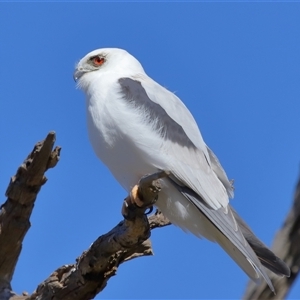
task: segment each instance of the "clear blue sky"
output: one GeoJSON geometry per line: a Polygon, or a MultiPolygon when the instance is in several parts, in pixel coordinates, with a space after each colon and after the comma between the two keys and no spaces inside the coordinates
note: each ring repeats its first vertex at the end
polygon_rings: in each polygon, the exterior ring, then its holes
{"type": "MultiPolygon", "coordinates": [[[[54,270],[61,265],[71,263],[100,235],[107,232],[121,220],[120,212],[122,201],[126,194],[94,154],[88,140],[86,126],[84,96],[75,86],[72,76],[75,63],[89,51],[104,47],[117,47],[126,49],[139,59],[150,76],[179,96],[192,112],[200,127],[205,140],[218,156],[230,178],[234,178],[236,191],[232,204],[264,242],[269,245],[289,210],[299,169],[300,153],[300,37],[300,3],[25,3],[0,3],[0,91],[1,107],[0,111],[1,171],[0,190],[4,193],[10,178],[36,142],[44,138],[51,129],[57,132],[57,145],[62,146],[61,160],[56,168],[47,172],[48,181],[39,194],[31,220],[32,226],[26,237],[13,281],[13,288],[18,292],[31,291],[54,270]]],[[[185,298],[238,299],[243,293],[248,279],[233,261],[216,245],[184,233],[179,229],[172,226],[153,232],[152,239],[155,256],[138,259],[122,265],[103,293],[102,298],[185,298]],[[145,281],[152,284],[144,287],[145,281]]],[[[300,296],[300,282],[296,283],[288,299],[300,296]]]]}

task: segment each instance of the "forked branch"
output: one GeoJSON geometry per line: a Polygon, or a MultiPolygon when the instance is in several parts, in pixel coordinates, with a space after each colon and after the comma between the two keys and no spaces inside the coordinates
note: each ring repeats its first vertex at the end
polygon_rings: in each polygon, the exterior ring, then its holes
{"type": "Polygon", "coordinates": [[[154,204],[157,199],[160,188],[159,179],[169,174],[162,172],[143,177],[133,189],[130,196],[125,199],[122,212],[126,218],[109,232],[99,237],[90,247],[77,258],[74,264],[62,266],[52,273],[45,281],[40,284],[32,295],[16,295],[11,288],[11,282],[16,264],[22,248],[22,242],[30,226],[30,218],[38,192],[47,180],[44,174],[48,169],[54,167],[59,160],[60,146],[52,150],[55,140],[55,132],[50,132],[44,141],[37,143],[33,150],[18,169],[17,174],[13,176],[6,192],[7,200],[1,207],[0,218],[0,300],[12,299],[16,300],[43,299],[91,299],[106,287],[107,282],[116,272],[120,264],[126,261],[142,256],[152,255],[151,243],[149,239],[151,229],[168,225],[171,223],[158,211],[148,219],[144,212],[154,204]]]}

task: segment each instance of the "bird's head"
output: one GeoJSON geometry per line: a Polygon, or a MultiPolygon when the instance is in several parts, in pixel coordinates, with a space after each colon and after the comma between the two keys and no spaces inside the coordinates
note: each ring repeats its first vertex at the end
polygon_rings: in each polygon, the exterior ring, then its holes
{"type": "Polygon", "coordinates": [[[138,73],[145,73],[140,63],[130,54],[126,51],[122,49],[114,48],[104,48],[95,50],[89,53],[85,56],[77,63],[73,76],[74,80],[77,82],[79,87],[83,88],[89,84],[93,80],[99,76],[110,73],[117,73],[121,76],[127,76],[134,75],[138,73]]]}

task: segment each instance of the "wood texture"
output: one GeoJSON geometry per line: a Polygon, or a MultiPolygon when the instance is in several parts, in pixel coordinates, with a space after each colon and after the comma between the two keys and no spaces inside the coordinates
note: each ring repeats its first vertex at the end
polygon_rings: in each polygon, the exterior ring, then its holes
{"type": "MultiPolygon", "coordinates": [[[[145,211],[156,201],[160,187],[158,179],[167,175],[163,171],[141,179],[138,186],[134,187],[130,196],[125,199],[126,207],[130,212],[129,218],[122,221],[109,232],[99,237],[91,246],[87,251],[83,252],[77,260],[75,264],[63,266],[57,270],[47,279],[39,285],[35,293],[27,299],[49,299],[79,300],[92,299],[105,288],[109,279],[116,274],[119,265],[124,262],[138,257],[152,255],[153,253],[150,240],[150,226],[145,211]],[[142,201],[143,207],[138,207],[136,203],[142,201]],[[140,199],[133,199],[138,196],[140,199]],[[138,190],[138,194],[134,192],[138,190]]],[[[158,212],[151,217],[151,223],[152,229],[170,224],[170,222],[164,218],[158,212]]]]}
{"type": "MultiPolygon", "coordinates": [[[[119,265],[132,259],[153,254],[150,239],[150,230],[171,224],[159,211],[147,218],[145,211],[154,204],[157,199],[160,189],[159,178],[169,175],[164,172],[148,175],[141,179],[138,185],[134,187],[130,195],[125,199],[122,211],[125,218],[110,231],[96,239],[90,247],[79,256],[73,264],[62,266],[56,270],[44,281],[39,285],[33,294],[16,295],[11,288],[11,282],[15,267],[22,248],[22,243],[25,236],[30,227],[30,218],[38,192],[47,180],[44,174],[49,168],[53,168],[58,163],[60,152],[60,147],[53,148],[55,140],[55,132],[50,132],[44,141],[37,143],[33,150],[18,169],[16,175],[12,177],[6,192],[7,200],[0,208],[0,300],[31,300],[36,299],[43,300],[50,299],[55,300],[62,299],[83,300],[92,299],[105,288],[109,279],[116,274],[119,265]]],[[[300,264],[300,179],[296,189],[293,206],[286,219],[282,228],[277,234],[274,242],[273,251],[288,264],[291,269],[291,278],[280,278],[273,274],[269,273],[278,295],[273,295],[264,282],[259,286],[250,281],[243,299],[284,299],[299,272],[300,264]]]]}
{"type": "Polygon", "coordinates": [[[7,199],[5,203],[1,205],[0,216],[0,299],[8,299],[12,295],[10,282],[11,282],[14,271],[17,261],[22,249],[22,242],[27,232],[30,227],[30,223],[29,219],[31,215],[37,195],[43,185],[47,180],[44,174],[48,169],[54,167],[59,159],[60,149],[58,146],[52,151],[55,140],[55,133],[50,131],[45,140],[36,144],[33,150],[18,169],[16,174],[12,177],[6,192],[7,199]]]}
{"type": "Polygon", "coordinates": [[[55,140],[55,132],[50,132],[44,141],[37,143],[33,150],[18,169],[17,174],[12,177],[6,193],[8,198],[1,207],[0,218],[0,300],[61,299],[91,299],[105,288],[108,280],[115,275],[120,264],[129,260],[142,256],[152,255],[151,243],[149,239],[151,229],[169,225],[169,221],[158,211],[148,219],[144,212],[154,204],[157,199],[160,188],[159,178],[167,176],[166,172],[161,172],[143,177],[140,181],[138,186],[134,187],[130,196],[125,199],[123,207],[127,213],[127,217],[109,232],[96,239],[90,247],[79,256],[74,264],[62,266],[56,270],[44,281],[39,285],[33,294],[16,295],[12,290],[10,284],[18,258],[22,249],[22,242],[30,226],[30,218],[38,192],[47,180],[44,174],[48,169],[54,167],[59,160],[60,146],[52,150],[55,140]],[[141,204],[141,208],[137,203],[141,204]]]}

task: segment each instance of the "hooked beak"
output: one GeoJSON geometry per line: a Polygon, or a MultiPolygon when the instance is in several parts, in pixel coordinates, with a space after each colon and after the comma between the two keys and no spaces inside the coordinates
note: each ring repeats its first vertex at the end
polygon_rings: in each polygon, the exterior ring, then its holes
{"type": "Polygon", "coordinates": [[[85,71],[82,69],[80,69],[76,68],[73,74],[73,78],[76,83],[82,76],[83,74],[84,76],[85,71]]]}

